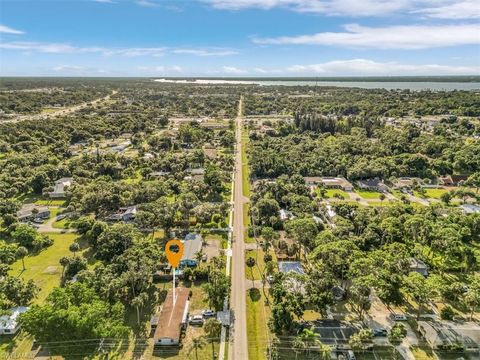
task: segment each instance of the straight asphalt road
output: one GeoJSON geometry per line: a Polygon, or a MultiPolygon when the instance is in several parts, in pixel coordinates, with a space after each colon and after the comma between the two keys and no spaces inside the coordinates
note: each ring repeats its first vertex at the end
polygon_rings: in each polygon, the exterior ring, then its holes
{"type": "Polygon", "coordinates": [[[236,140],[234,198],[233,246],[232,247],[232,272],[231,307],[233,311],[234,322],[230,334],[231,346],[229,346],[229,360],[248,360],[248,354],[247,328],[246,313],[246,295],[245,272],[245,251],[244,236],[245,230],[243,218],[243,207],[245,200],[243,193],[242,170],[242,107],[243,98],[240,98],[238,115],[236,119],[236,140]]]}

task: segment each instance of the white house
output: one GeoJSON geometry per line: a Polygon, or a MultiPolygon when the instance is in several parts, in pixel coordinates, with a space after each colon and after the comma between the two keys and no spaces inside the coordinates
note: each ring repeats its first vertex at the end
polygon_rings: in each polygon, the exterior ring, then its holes
{"type": "Polygon", "coordinates": [[[7,315],[0,316],[0,334],[7,335],[13,334],[17,333],[20,328],[20,323],[19,325],[18,319],[19,315],[27,311],[28,307],[17,307],[10,309],[9,314],[7,315]]]}
{"type": "Polygon", "coordinates": [[[64,198],[66,195],[66,189],[72,185],[73,183],[73,178],[69,177],[65,177],[60,179],[55,182],[55,186],[53,191],[48,194],[52,198],[64,198]]]}

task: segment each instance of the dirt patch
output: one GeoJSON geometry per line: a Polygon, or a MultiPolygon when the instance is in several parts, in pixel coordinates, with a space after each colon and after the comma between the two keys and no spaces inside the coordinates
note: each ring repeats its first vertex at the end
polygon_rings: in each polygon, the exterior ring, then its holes
{"type": "Polygon", "coordinates": [[[43,273],[50,274],[56,274],[60,272],[59,269],[59,267],[55,266],[48,266],[43,272],[43,273]]]}
{"type": "Polygon", "coordinates": [[[211,259],[212,257],[219,256],[220,252],[221,246],[220,240],[216,239],[208,239],[206,244],[203,247],[203,253],[206,254],[208,259],[211,259]]]}

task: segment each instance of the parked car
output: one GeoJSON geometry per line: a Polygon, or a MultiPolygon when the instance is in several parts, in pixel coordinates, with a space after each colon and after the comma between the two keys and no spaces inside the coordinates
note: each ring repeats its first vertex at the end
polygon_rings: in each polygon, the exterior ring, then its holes
{"type": "Polygon", "coordinates": [[[202,262],[206,262],[208,258],[206,254],[203,254],[202,257],[202,262]]]}
{"type": "Polygon", "coordinates": [[[204,322],[203,316],[201,315],[193,315],[195,316],[191,316],[189,320],[189,324],[192,325],[203,326],[204,322]]]}
{"type": "Polygon", "coordinates": [[[407,321],[407,319],[406,315],[402,314],[392,314],[392,319],[396,321],[407,321]]]}
{"type": "Polygon", "coordinates": [[[34,218],[32,221],[37,224],[42,224],[44,221],[44,219],[40,218],[34,218]]]}
{"type": "Polygon", "coordinates": [[[204,319],[208,318],[215,317],[216,313],[215,311],[211,310],[204,310],[203,312],[202,310],[202,315],[204,319]]]}
{"type": "Polygon", "coordinates": [[[271,283],[269,284],[273,283],[274,279],[273,275],[268,275],[266,279],[268,283],[271,283]]]}
{"type": "Polygon", "coordinates": [[[350,360],[356,360],[356,358],[354,352],[351,350],[350,349],[347,353],[347,359],[350,360]]]}
{"type": "Polygon", "coordinates": [[[372,332],[375,337],[384,337],[388,335],[388,333],[386,329],[382,328],[375,328],[371,330],[373,331],[372,332]]]}

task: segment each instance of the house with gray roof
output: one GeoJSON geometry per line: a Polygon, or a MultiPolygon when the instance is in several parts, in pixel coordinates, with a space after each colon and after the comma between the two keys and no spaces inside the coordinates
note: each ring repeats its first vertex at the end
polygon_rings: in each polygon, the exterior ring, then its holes
{"type": "Polygon", "coordinates": [[[52,198],[65,198],[66,196],[66,191],[73,183],[74,182],[72,177],[65,177],[60,179],[55,182],[54,190],[53,191],[49,193],[49,197],[52,198]]]}

